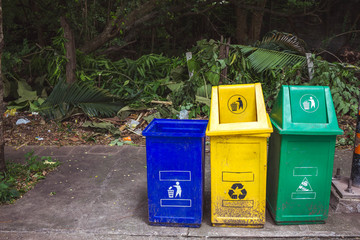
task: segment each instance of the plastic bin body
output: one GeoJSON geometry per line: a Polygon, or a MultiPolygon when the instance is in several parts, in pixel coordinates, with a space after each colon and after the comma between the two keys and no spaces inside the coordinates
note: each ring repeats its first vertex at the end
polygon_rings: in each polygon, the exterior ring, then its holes
{"type": "Polygon", "coordinates": [[[324,223],[328,215],[336,136],[343,133],[338,126],[329,87],[309,86],[283,86],[270,116],[275,131],[270,138],[269,145],[267,184],[267,203],[269,211],[277,224],[297,224],[324,223]],[[303,104],[312,97],[308,104],[303,104]]]}
{"type": "Polygon", "coordinates": [[[265,111],[265,106],[260,84],[248,84],[244,85],[221,86],[212,88],[211,111],[207,134],[210,138],[211,187],[211,221],[214,226],[257,227],[263,227],[265,220],[266,192],[267,148],[267,139],[272,131],[270,121],[265,111]],[[245,109],[239,109],[239,105],[245,109]]]}
{"type": "Polygon", "coordinates": [[[147,171],[149,221],[151,225],[198,227],[201,225],[203,210],[204,168],[205,144],[205,132],[207,121],[201,120],[176,120],[154,119],[142,133],[146,138],[147,171]]]}
{"type": "Polygon", "coordinates": [[[211,137],[211,145],[210,149],[211,153],[211,211],[212,213],[211,220],[214,226],[230,226],[261,227],[265,224],[266,172],[267,137],[233,135],[235,136],[217,136],[211,137]]]}

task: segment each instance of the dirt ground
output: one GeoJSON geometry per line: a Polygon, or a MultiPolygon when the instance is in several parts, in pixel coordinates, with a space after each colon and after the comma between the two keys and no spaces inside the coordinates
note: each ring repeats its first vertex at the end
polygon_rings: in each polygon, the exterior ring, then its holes
{"type": "Polygon", "coordinates": [[[132,131],[127,128],[127,122],[131,119],[135,120],[138,116],[138,114],[130,115],[127,119],[123,121],[116,117],[114,118],[90,118],[82,114],[74,116],[61,122],[47,121],[39,115],[35,115],[29,112],[19,112],[14,116],[4,117],[5,129],[5,144],[9,146],[15,146],[19,148],[28,145],[44,145],[55,146],[78,145],[94,145],[99,144],[104,145],[108,145],[113,141],[117,139],[129,142],[130,138],[133,144],[141,145],[145,145],[145,137],[134,133],[134,130],[139,129],[143,130],[147,125],[146,121],[141,119],[137,128],[132,131]],[[117,134],[114,135],[110,130],[88,127],[83,127],[84,122],[108,123],[112,123],[121,135],[117,134]],[[25,119],[31,121],[26,124],[15,124],[20,119],[25,119]]]}
{"type": "MultiPolygon", "coordinates": [[[[118,117],[112,118],[90,118],[82,114],[74,116],[61,122],[47,121],[40,116],[29,112],[19,112],[14,116],[10,116],[4,117],[5,129],[5,144],[8,146],[15,146],[18,148],[28,145],[44,145],[55,146],[78,145],[96,145],[94,144],[109,145],[113,140],[123,141],[127,141],[131,139],[131,144],[141,145],[145,145],[145,137],[144,137],[133,132],[139,133],[147,126],[147,122],[141,117],[147,115],[145,111],[132,114],[122,121],[118,117]],[[84,122],[90,122],[99,123],[112,123],[116,130],[120,130],[115,134],[110,130],[88,127],[83,127],[84,122]],[[126,124],[132,119],[141,122],[135,129],[129,129],[126,124]],[[30,123],[17,125],[16,122],[20,119],[28,119],[30,123]]],[[[349,116],[338,117],[339,127],[344,130],[344,135],[338,136],[338,148],[353,148],[354,131],[356,123],[355,119],[349,116]]]]}

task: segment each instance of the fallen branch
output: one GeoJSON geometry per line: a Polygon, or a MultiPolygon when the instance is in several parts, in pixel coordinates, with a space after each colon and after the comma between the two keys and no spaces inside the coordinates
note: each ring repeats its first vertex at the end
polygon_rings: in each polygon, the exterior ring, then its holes
{"type": "Polygon", "coordinates": [[[19,146],[15,148],[16,151],[20,149],[21,147],[25,146],[30,142],[28,141],[19,146]]]}
{"type": "Polygon", "coordinates": [[[141,136],[143,135],[136,132],[128,127],[127,126],[127,130],[131,132],[140,136],[141,136]]]}
{"type": "Polygon", "coordinates": [[[172,102],[170,101],[162,101],[152,100],[151,103],[160,104],[168,105],[172,105],[172,102]]]}

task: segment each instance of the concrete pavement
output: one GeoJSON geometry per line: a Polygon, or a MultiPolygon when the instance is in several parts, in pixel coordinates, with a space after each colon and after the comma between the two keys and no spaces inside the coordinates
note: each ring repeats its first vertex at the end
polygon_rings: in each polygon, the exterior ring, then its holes
{"type": "MultiPolygon", "coordinates": [[[[34,189],[26,194],[14,204],[0,206],[0,239],[149,239],[209,239],[276,238],[300,238],[304,239],[331,238],[360,238],[360,213],[347,214],[337,213],[330,209],[329,217],[326,224],[276,226],[268,213],[264,229],[234,228],[228,228],[212,227],[210,221],[210,179],[209,158],[208,153],[206,159],[206,178],[204,219],[201,228],[160,227],[148,225],[147,213],[146,156],[145,147],[135,147],[131,146],[113,147],[96,145],[98,146],[45,147],[41,146],[27,146],[16,150],[10,146],[5,148],[6,159],[23,162],[25,153],[34,150],[36,155],[43,156],[50,156],[62,162],[61,166],[36,185],[34,189]]],[[[352,152],[347,150],[336,150],[334,169],[341,165],[343,175],[349,174],[350,170],[352,152]]]]}

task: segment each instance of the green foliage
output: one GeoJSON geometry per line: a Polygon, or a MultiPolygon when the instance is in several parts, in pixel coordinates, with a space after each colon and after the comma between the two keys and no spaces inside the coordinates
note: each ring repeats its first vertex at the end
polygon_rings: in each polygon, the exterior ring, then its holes
{"type": "Polygon", "coordinates": [[[32,91],[32,90],[31,86],[24,81],[16,81],[17,85],[17,93],[19,97],[17,100],[9,102],[8,106],[6,107],[9,109],[24,109],[26,108],[31,110],[29,111],[37,111],[40,104],[44,103],[44,99],[38,96],[36,91],[32,91]]]}
{"type": "Polygon", "coordinates": [[[254,45],[259,48],[260,48],[273,50],[290,53],[295,54],[305,55],[305,42],[301,39],[294,35],[288,33],[280,32],[279,32],[275,30],[268,33],[263,37],[261,41],[259,41],[254,45]]]}
{"type": "Polygon", "coordinates": [[[8,108],[13,108],[34,111],[38,111],[38,107],[42,104],[52,86],[56,84],[60,78],[65,76],[65,68],[66,62],[64,44],[65,40],[62,36],[63,32],[59,30],[59,36],[55,38],[51,47],[28,46],[30,45],[25,39],[21,50],[14,53],[5,51],[2,58],[4,77],[4,96],[15,100],[9,102],[8,108]]]}
{"type": "Polygon", "coordinates": [[[45,80],[52,86],[56,84],[58,79],[65,74],[65,65],[67,61],[65,57],[65,50],[64,45],[66,40],[63,36],[63,30],[59,28],[58,35],[53,40],[51,46],[43,47],[36,45],[30,46],[26,39],[23,42],[22,48],[15,52],[5,51],[2,58],[5,78],[9,80],[25,81],[30,76],[30,82],[37,83],[36,78],[43,77],[37,80],[43,83],[45,80]]]}
{"type": "Polygon", "coordinates": [[[354,117],[357,115],[358,103],[358,99],[360,95],[359,84],[360,86],[360,80],[355,76],[355,72],[353,70],[349,69],[338,63],[334,64],[330,64],[326,62],[320,62],[316,62],[314,67],[315,71],[315,75],[310,84],[317,85],[329,86],[330,87],[334,103],[337,113],[343,115],[349,114],[354,117]]]}
{"type": "Polygon", "coordinates": [[[305,57],[284,52],[238,45],[230,45],[229,57],[225,59],[218,59],[218,51],[220,43],[213,41],[201,40],[193,50],[193,63],[194,75],[190,80],[182,79],[183,84],[178,93],[177,100],[178,103],[184,105],[187,103],[195,104],[195,100],[203,99],[197,96],[201,91],[194,91],[190,89],[202,90],[201,97],[204,97],[204,89],[208,89],[210,86],[219,85],[212,82],[207,76],[208,72],[220,72],[226,65],[227,69],[227,78],[218,84],[240,84],[260,82],[262,84],[265,100],[268,107],[270,107],[279,90],[281,85],[317,85],[330,86],[336,110],[338,114],[348,114],[355,115],[357,110],[357,100],[359,95],[359,91],[358,87],[360,82],[355,75],[355,69],[338,63],[332,64],[318,59],[314,59],[314,72],[312,80],[309,80],[307,66],[305,57]]]}
{"type": "Polygon", "coordinates": [[[52,92],[39,109],[40,113],[46,117],[52,119],[62,119],[68,116],[77,108],[79,108],[85,113],[90,116],[113,116],[127,103],[128,99],[118,97],[111,94],[106,89],[101,89],[79,81],[71,84],[65,83],[65,80],[60,80],[52,92]]]}
{"type": "MultiPolygon", "coordinates": [[[[26,164],[28,171],[27,173],[33,173],[38,175],[42,175],[42,171],[49,169],[53,169],[60,165],[60,162],[52,160],[53,159],[49,156],[44,156],[40,158],[40,157],[36,155],[35,156],[33,151],[30,152],[25,154],[26,164]]],[[[37,178],[40,179],[45,178],[42,176],[40,177],[37,178]]],[[[7,171],[10,172],[10,171],[11,170],[7,171]]]]}
{"type": "Polygon", "coordinates": [[[38,180],[44,179],[46,174],[54,169],[60,165],[60,161],[55,161],[50,157],[40,157],[34,154],[34,152],[30,152],[25,155],[26,163],[24,164],[9,162],[6,163],[7,167],[7,172],[3,173],[0,172],[0,203],[11,203],[28,191],[35,185],[38,180]]]}
{"type": "Polygon", "coordinates": [[[16,181],[15,180],[12,176],[7,176],[7,174],[3,173],[0,172],[0,203],[3,203],[8,202],[15,198],[19,197],[20,195],[19,191],[16,189],[15,184],[16,181]]]}
{"type": "Polygon", "coordinates": [[[117,139],[116,139],[112,141],[111,141],[109,145],[112,146],[123,146],[124,144],[134,146],[138,146],[131,141],[124,141],[123,139],[119,138],[117,139]]]}
{"type": "MultiPolygon", "coordinates": [[[[36,90],[37,96],[33,90],[26,85],[22,86],[25,81],[20,76],[26,72],[10,70],[5,75],[17,80],[16,92],[17,100],[9,105],[15,107],[22,106],[40,110],[46,117],[62,119],[79,108],[89,115],[113,116],[123,106],[155,108],[159,114],[155,117],[176,117],[179,111],[184,107],[188,109],[191,117],[208,115],[211,92],[211,87],[223,84],[242,84],[258,82],[262,83],[266,104],[270,108],[282,84],[298,85],[305,84],[330,86],[332,93],[337,113],[354,115],[356,112],[359,80],[353,75],[358,68],[351,68],[342,64],[333,64],[314,58],[314,72],[312,80],[309,80],[305,56],[290,53],[288,49],[298,49],[303,46],[300,40],[289,34],[274,32],[262,41],[263,46],[268,43],[267,49],[257,47],[238,45],[230,45],[228,58],[219,59],[220,43],[213,40],[200,40],[191,50],[193,58],[187,62],[185,56],[171,58],[155,54],[144,55],[136,60],[126,58],[116,61],[112,61],[102,56],[86,55],[77,51],[77,83],[69,87],[62,81],[57,80],[65,78],[65,60],[63,48],[64,39],[59,35],[54,41],[54,48],[43,48],[39,51],[35,48],[30,48],[24,43],[24,52],[33,57],[29,67],[37,70],[37,81],[44,85],[48,84],[55,87],[51,94],[39,109],[42,91],[36,90]],[[172,101],[172,106],[152,105],[152,100],[172,101]],[[221,77],[221,72],[227,67],[227,77],[221,77]],[[138,93],[138,99],[130,101],[138,93]],[[48,67],[41,70],[42,63],[48,67]],[[189,72],[194,74],[189,78],[189,72]],[[37,62],[40,58],[43,62],[37,62]]],[[[13,69],[24,68],[27,57],[13,57],[6,69],[13,69]]]]}
{"type": "Polygon", "coordinates": [[[304,65],[307,59],[302,56],[297,55],[284,52],[282,52],[266,49],[258,48],[254,48],[247,46],[237,46],[244,55],[249,62],[251,66],[256,72],[261,73],[267,70],[280,71],[285,68],[289,66],[294,66],[292,65],[299,64],[304,65]]]}
{"type": "Polygon", "coordinates": [[[88,127],[93,128],[99,130],[103,130],[106,134],[106,132],[110,132],[111,134],[115,136],[116,134],[117,136],[121,135],[121,131],[111,123],[107,122],[101,122],[99,123],[95,122],[85,121],[82,126],[84,127],[88,127]]]}
{"type": "Polygon", "coordinates": [[[169,91],[166,85],[171,83],[169,76],[171,71],[179,61],[177,58],[168,58],[161,55],[152,54],[143,56],[136,60],[133,60],[125,58],[118,61],[113,62],[101,56],[97,57],[82,55],[78,54],[78,59],[79,71],[77,71],[77,75],[80,80],[94,84],[102,88],[107,89],[114,95],[127,97],[135,94],[142,90],[141,96],[144,101],[150,101],[154,99],[158,99],[159,96],[166,95],[169,91]]]}
{"type": "Polygon", "coordinates": [[[338,138],[337,138],[336,142],[336,146],[354,146],[355,127],[351,125],[347,124],[346,129],[348,129],[348,131],[344,134],[345,136],[338,138]]]}

